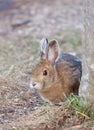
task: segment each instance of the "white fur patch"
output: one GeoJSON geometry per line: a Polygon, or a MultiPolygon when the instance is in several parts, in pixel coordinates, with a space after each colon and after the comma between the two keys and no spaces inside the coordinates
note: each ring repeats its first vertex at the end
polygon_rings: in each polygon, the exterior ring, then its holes
{"type": "Polygon", "coordinates": [[[51,60],[55,57],[54,56],[53,50],[49,49],[49,55],[48,59],[51,60]]]}
{"type": "Polygon", "coordinates": [[[34,86],[32,84],[32,80],[30,83],[30,88],[33,89],[34,89],[34,86]]]}
{"type": "Polygon", "coordinates": [[[53,62],[57,61],[58,58],[60,53],[60,50],[58,42],[56,40],[56,43],[55,48],[50,48],[49,46],[49,51],[48,58],[51,62],[55,57],[55,61],[53,62]],[[55,54],[56,53],[58,54],[55,54]]]}
{"type": "Polygon", "coordinates": [[[40,96],[42,100],[44,100],[46,102],[50,103],[50,105],[54,105],[50,100],[44,97],[39,93],[40,96]]]}
{"type": "Polygon", "coordinates": [[[48,42],[46,38],[44,38],[40,41],[41,45],[41,53],[42,51],[45,55],[47,48],[48,50],[48,42]]]}
{"type": "Polygon", "coordinates": [[[35,81],[36,85],[34,87],[33,84],[32,79],[30,83],[30,88],[32,89],[41,90],[42,88],[40,83],[36,82],[35,81]]]}

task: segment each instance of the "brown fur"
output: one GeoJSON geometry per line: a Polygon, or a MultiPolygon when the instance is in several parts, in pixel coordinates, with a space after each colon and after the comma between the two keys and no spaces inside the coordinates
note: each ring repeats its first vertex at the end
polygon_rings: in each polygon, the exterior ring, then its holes
{"type": "MultiPolygon", "coordinates": [[[[64,94],[69,95],[71,93],[78,95],[78,91],[80,83],[81,73],[80,66],[81,68],[81,63],[77,61],[78,59],[76,57],[69,55],[66,54],[59,56],[57,60],[56,59],[58,55],[56,54],[59,54],[57,46],[58,43],[54,41],[50,43],[52,44],[50,45],[49,46],[49,50],[51,45],[51,51],[53,51],[52,57],[51,58],[53,59],[48,59],[49,55],[50,54],[48,54],[46,59],[43,59],[41,58],[40,62],[35,68],[33,72],[32,78],[34,83],[36,83],[40,85],[39,89],[37,89],[37,85],[35,86],[40,95],[46,99],[53,103],[58,103],[65,100],[64,94]],[[43,75],[44,70],[48,71],[47,72],[47,76],[43,75]]],[[[45,53],[47,54],[48,53],[50,52],[45,53]]]]}

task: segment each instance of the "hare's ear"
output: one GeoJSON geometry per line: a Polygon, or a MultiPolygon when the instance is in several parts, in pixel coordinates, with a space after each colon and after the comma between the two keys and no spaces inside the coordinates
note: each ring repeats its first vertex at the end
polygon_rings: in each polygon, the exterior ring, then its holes
{"type": "Polygon", "coordinates": [[[58,57],[60,52],[58,51],[60,51],[58,42],[55,40],[54,40],[50,42],[49,45],[48,59],[52,64],[54,64],[58,57]]]}
{"type": "Polygon", "coordinates": [[[48,39],[44,38],[39,42],[41,43],[40,50],[40,58],[41,60],[46,59],[48,59],[48,39]]]}

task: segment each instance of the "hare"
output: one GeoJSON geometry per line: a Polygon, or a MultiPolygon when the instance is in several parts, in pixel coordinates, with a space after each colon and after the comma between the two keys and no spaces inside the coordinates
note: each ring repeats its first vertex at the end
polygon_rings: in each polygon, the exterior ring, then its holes
{"type": "Polygon", "coordinates": [[[37,90],[40,96],[44,101],[49,102],[53,104],[58,103],[65,101],[65,97],[64,94],[67,95],[71,94],[72,93],[78,95],[79,91],[79,87],[82,74],[82,68],[81,61],[76,57],[70,54],[60,54],[60,51],[58,42],[55,40],[51,40],[53,41],[48,42],[48,40],[44,38],[44,39],[41,40],[40,53],[40,60],[39,64],[37,64],[32,73],[32,76],[30,86],[33,89],[37,90]]]}

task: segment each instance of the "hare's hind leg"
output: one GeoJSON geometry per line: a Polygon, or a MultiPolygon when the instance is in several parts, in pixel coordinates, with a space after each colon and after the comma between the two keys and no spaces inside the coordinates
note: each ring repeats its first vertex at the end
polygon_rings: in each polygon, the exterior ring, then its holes
{"type": "Polygon", "coordinates": [[[76,83],[73,88],[73,94],[75,95],[79,95],[79,90],[80,82],[79,81],[77,82],[76,83]]]}

